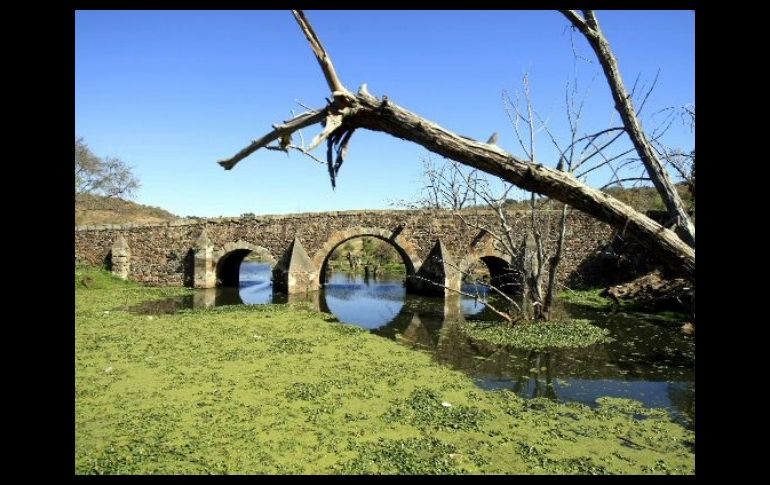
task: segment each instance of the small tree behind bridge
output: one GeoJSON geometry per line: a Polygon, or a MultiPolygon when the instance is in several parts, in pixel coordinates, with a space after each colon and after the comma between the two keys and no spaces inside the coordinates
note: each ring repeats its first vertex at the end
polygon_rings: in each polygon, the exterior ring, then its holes
{"type": "Polygon", "coordinates": [[[84,195],[96,195],[108,198],[117,197],[128,198],[132,197],[140,186],[138,179],[133,174],[129,166],[119,158],[111,157],[101,158],[94,154],[85,142],[83,136],[75,139],[75,198],[76,204],[82,201],[84,195]]]}

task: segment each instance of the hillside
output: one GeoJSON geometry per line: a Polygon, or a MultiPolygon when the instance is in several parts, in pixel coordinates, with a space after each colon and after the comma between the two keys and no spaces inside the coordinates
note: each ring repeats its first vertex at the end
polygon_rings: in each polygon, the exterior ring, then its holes
{"type": "MultiPolygon", "coordinates": [[[[115,224],[130,223],[154,223],[171,221],[181,218],[159,207],[143,205],[117,198],[108,198],[91,195],[83,195],[80,202],[76,202],[75,213],[75,225],[115,224]]],[[[653,187],[641,187],[639,188],[611,188],[604,191],[642,212],[651,211],[663,211],[665,208],[659,195],[653,187]]],[[[693,207],[692,198],[684,185],[677,183],[677,188],[685,203],[686,208],[691,211],[693,207]]],[[[529,210],[530,204],[528,200],[519,201],[515,200],[507,200],[507,206],[512,210],[529,210]]],[[[548,198],[539,198],[538,205],[543,208],[558,208],[561,204],[551,205],[548,198]]],[[[354,255],[361,251],[362,242],[353,240],[353,245],[345,250],[353,250],[354,255]]]]}
{"type": "Polygon", "coordinates": [[[158,207],[148,206],[116,198],[109,198],[92,195],[83,195],[75,205],[75,225],[113,224],[134,223],[153,223],[164,222],[178,219],[179,217],[158,207]]]}
{"type": "MultiPolygon", "coordinates": [[[[650,210],[659,211],[665,211],[665,206],[661,198],[657,191],[652,187],[622,188],[607,188],[604,191],[623,202],[641,211],[646,211],[650,210]]],[[[684,184],[676,184],[677,190],[684,203],[686,209],[690,212],[693,208],[693,202],[692,197],[687,188],[684,184]]]]}
{"type": "MultiPolygon", "coordinates": [[[[603,190],[607,193],[637,210],[642,212],[653,211],[665,211],[665,206],[660,196],[654,187],[619,188],[615,187],[603,190]]],[[[676,184],[676,187],[688,211],[692,211],[693,207],[693,200],[686,186],[682,184],[676,184]]],[[[509,199],[506,203],[510,209],[519,210],[529,210],[530,206],[530,200],[517,200],[509,199]]],[[[550,200],[545,197],[540,197],[537,202],[539,207],[545,208],[550,206],[550,200]]],[[[562,206],[557,202],[552,208],[557,208],[562,206]]]]}

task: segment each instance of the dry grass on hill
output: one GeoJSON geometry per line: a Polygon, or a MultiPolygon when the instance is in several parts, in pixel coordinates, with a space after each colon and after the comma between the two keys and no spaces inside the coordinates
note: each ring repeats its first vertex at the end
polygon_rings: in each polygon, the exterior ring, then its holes
{"type": "Polygon", "coordinates": [[[158,207],[148,206],[116,198],[108,198],[90,195],[83,195],[75,205],[75,225],[82,225],[140,223],[155,223],[175,220],[179,217],[158,207]]]}

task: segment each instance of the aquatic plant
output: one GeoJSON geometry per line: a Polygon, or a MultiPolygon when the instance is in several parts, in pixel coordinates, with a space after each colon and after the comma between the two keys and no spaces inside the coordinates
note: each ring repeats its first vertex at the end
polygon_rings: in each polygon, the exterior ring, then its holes
{"type": "Polygon", "coordinates": [[[554,348],[578,348],[611,341],[608,330],[592,325],[589,320],[575,319],[574,320],[545,322],[527,323],[510,326],[487,322],[469,322],[463,325],[463,329],[471,338],[493,344],[517,349],[538,350],[554,348]]]}

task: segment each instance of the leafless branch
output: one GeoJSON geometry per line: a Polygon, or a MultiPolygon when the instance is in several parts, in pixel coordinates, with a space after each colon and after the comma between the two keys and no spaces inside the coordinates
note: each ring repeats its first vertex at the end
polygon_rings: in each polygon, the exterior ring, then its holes
{"type": "MultiPolygon", "coordinates": [[[[603,156],[602,152],[598,151],[594,152],[591,156],[592,157],[596,155],[602,155],[605,159],[600,163],[595,165],[576,175],[576,177],[580,178],[598,169],[610,164],[616,160],[636,150],[632,146],[632,148],[611,157],[607,157],[603,156]]],[[[583,159],[584,162],[586,159],[583,159]]],[[[638,158],[634,160],[638,160],[638,158]]]]}
{"type": "Polygon", "coordinates": [[[637,116],[641,116],[644,107],[650,95],[653,91],[657,83],[660,73],[660,68],[658,70],[651,86],[645,95],[637,111],[637,116]]]}
{"type": "Polygon", "coordinates": [[[599,25],[594,12],[590,10],[584,10],[582,19],[573,11],[565,10],[561,13],[582,33],[593,49],[602,67],[615,102],[615,106],[631,139],[637,152],[649,175],[667,207],[669,214],[679,222],[679,234],[688,245],[694,248],[695,240],[695,229],[684,207],[682,200],[670,179],[664,166],[642,128],[633,105],[631,97],[628,93],[623,82],[618,64],[599,25]]]}
{"type": "Polygon", "coordinates": [[[429,279],[417,275],[413,275],[410,277],[428,282],[433,285],[458,294],[464,296],[472,298],[481,303],[486,307],[508,322],[513,324],[514,320],[513,317],[509,314],[499,310],[487,300],[479,297],[478,295],[474,295],[433,281],[429,279]]]}
{"type": "Polygon", "coordinates": [[[650,177],[629,177],[627,178],[617,179],[601,187],[600,190],[603,190],[614,185],[619,185],[624,182],[633,181],[650,181],[650,177]]]}
{"type": "Polygon", "coordinates": [[[265,149],[273,151],[281,151],[288,152],[288,150],[295,150],[306,156],[310,158],[314,161],[320,164],[326,164],[326,162],[321,160],[301,147],[294,145],[288,145],[283,148],[276,146],[266,146],[265,149]]]}
{"type": "Polygon", "coordinates": [[[320,40],[305,17],[304,13],[300,10],[291,10],[299,25],[309,42],[332,93],[346,93],[348,92],[340,80],[337,75],[330,57],[323,46],[320,40]]]}
{"type": "MultiPolygon", "coordinates": [[[[587,186],[572,176],[544,166],[532,164],[508,153],[499,147],[463,137],[448,130],[399,106],[384,96],[381,100],[360,92],[356,96],[346,92],[334,91],[330,105],[322,110],[308,114],[305,118],[292,120],[292,129],[275,129],[230,159],[220,162],[223,167],[230,169],[239,161],[257,149],[292,131],[326,119],[329,113],[342,115],[342,124],[345,129],[360,128],[385,132],[395,137],[414,142],[437,154],[499,177],[526,190],[547,195],[555,199],[568,204],[616,227],[627,226],[627,232],[654,250],[657,255],[685,275],[694,276],[695,258],[694,250],[686,245],[674,234],[640,213],[602,192],[587,186]]],[[[316,36],[308,36],[309,40],[314,39],[320,45],[316,36]]]]}
{"type": "MultiPolygon", "coordinates": [[[[303,103],[297,99],[294,99],[295,103],[304,109],[308,111],[312,111],[313,109],[307,106],[303,103]]],[[[293,111],[292,112],[293,114],[293,111]]]]}
{"type": "Polygon", "coordinates": [[[227,170],[231,169],[241,160],[245,158],[260,148],[266,147],[270,143],[285,136],[290,136],[294,131],[320,122],[327,117],[327,108],[310,111],[303,113],[281,125],[274,125],[273,130],[260,138],[255,140],[249,145],[230,158],[219,161],[218,163],[227,170]]]}
{"type": "Polygon", "coordinates": [[[594,135],[591,135],[578,139],[578,141],[588,141],[580,154],[580,160],[573,166],[573,170],[576,170],[596,156],[604,154],[604,150],[616,142],[624,133],[623,129],[611,128],[612,129],[603,130],[594,135]],[[610,140],[606,142],[600,147],[596,145],[595,140],[604,134],[608,134],[613,131],[618,131],[610,140]],[[587,156],[583,156],[585,152],[590,147],[594,147],[594,152],[587,156]]]}
{"type": "Polygon", "coordinates": [[[531,152],[527,149],[527,145],[524,140],[519,124],[522,120],[529,123],[519,110],[518,93],[515,93],[516,100],[513,102],[505,89],[503,92],[503,98],[505,110],[513,128],[518,142],[528,161],[531,161],[533,157],[531,152]]]}

